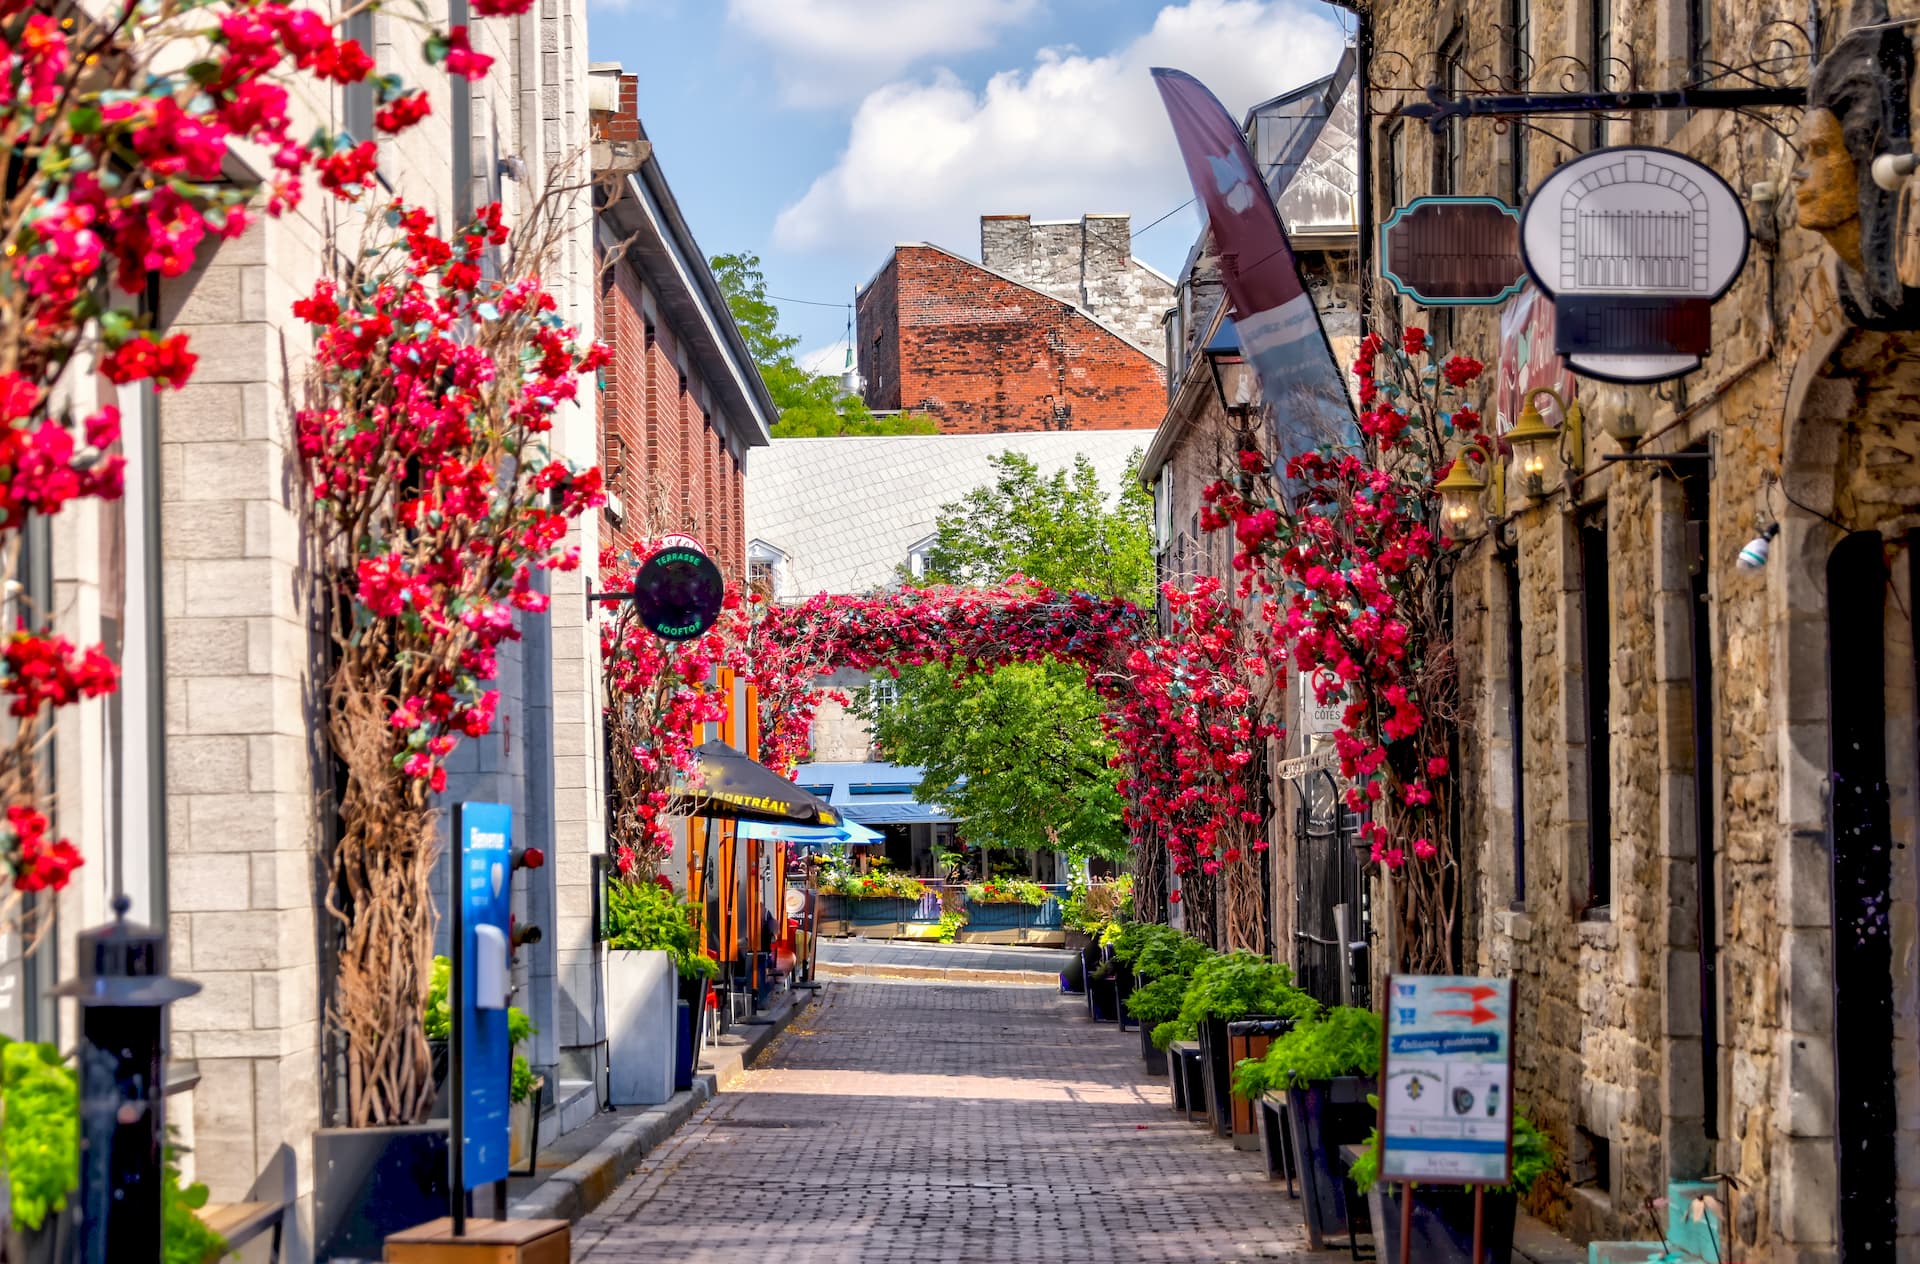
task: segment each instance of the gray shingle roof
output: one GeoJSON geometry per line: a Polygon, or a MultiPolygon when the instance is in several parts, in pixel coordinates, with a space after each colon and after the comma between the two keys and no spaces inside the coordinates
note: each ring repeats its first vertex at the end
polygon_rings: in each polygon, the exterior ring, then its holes
{"type": "Polygon", "coordinates": [[[1014,450],[1030,458],[1044,475],[1071,466],[1078,455],[1087,455],[1109,497],[1119,488],[1132,456],[1151,436],[1142,430],[1090,431],[780,439],[750,455],[745,487],[748,536],[779,549],[785,558],[778,596],[787,600],[819,593],[866,593],[892,585],[912,546],[933,533],[939,508],[994,480],[990,458],[1014,450]]]}

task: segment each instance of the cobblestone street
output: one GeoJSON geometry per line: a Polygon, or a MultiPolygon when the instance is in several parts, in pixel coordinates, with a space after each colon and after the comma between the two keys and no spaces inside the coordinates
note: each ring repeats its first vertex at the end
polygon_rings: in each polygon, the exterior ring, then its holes
{"type": "Polygon", "coordinates": [[[1166,1080],[1142,1075],[1137,1034],[1087,1022],[1080,1001],[1047,988],[837,979],[734,1090],[717,1099],[655,1153],[611,1199],[576,1228],[575,1258],[597,1264],[673,1261],[902,1261],[1134,1261],[1310,1258],[1295,1205],[1261,1175],[1258,1155],[1238,1152],[1172,1113],[1166,1080]]]}

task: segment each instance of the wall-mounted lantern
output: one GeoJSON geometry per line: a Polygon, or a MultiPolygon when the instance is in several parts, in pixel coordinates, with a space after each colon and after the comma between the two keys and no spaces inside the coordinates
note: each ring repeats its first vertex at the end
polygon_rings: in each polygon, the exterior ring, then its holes
{"type": "Polygon", "coordinates": [[[1441,531],[1448,539],[1459,541],[1471,536],[1475,517],[1487,484],[1475,470],[1469,457],[1463,452],[1455,458],[1447,475],[1435,486],[1440,502],[1441,531]]]}
{"type": "Polygon", "coordinates": [[[1527,393],[1519,418],[1505,436],[1512,446],[1514,473],[1524,494],[1537,499],[1548,494],[1547,467],[1564,431],[1561,426],[1546,422],[1535,403],[1537,396],[1546,395],[1557,404],[1569,430],[1577,434],[1581,418],[1579,401],[1568,402],[1554,387],[1537,387],[1527,393]]]}

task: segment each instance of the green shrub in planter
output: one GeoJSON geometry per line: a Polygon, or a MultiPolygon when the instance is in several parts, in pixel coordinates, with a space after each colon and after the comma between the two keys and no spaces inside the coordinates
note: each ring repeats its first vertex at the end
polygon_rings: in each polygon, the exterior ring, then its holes
{"type": "Polygon", "coordinates": [[[1299,1019],[1291,1032],[1274,1039],[1263,1059],[1242,1059],[1234,1073],[1235,1092],[1250,1099],[1272,1089],[1284,1089],[1346,1076],[1372,1077],[1378,1074],[1381,1033],[1380,1016],[1367,1009],[1339,1005],[1320,1017],[1299,1019]]]}
{"type": "MultiPolygon", "coordinates": [[[[423,1021],[429,1041],[450,1040],[450,959],[441,955],[433,959],[427,1005],[423,1013],[423,1021]]],[[[518,1007],[510,1006],[508,1012],[509,1043],[515,1050],[510,1070],[510,1103],[520,1103],[530,1094],[534,1077],[527,1059],[517,1051],[520,1045],[537,1033],[528,1015],[518,1007]]]]}
{"type": "Polygon", "coordinates": [[[1165,1048],[1176,1040],[1195,1038],[1200,1022],[1210,1018],[1232,1020],[1252,1014],[1299,1020],[1318,1016],[1320,1004],[1292,984],[1291,970],[1246,950],[1206,957],[1194,967],[1175,1018],[1156,1027],[1152,1037],[1156,1047],[1165,1048]]]}
{"type": "MultiPolygon", "coordinates": [[[[1556,1157],[1552,1143],[1525,1115],[1515,1112],[1513,1120],[1512,1182],[1507,1185],[1485,1187],[1488,1193],[1513,1193],[1524,1199],[1538,1179],[1553,1169],[1556,1157]]],[[[1366,1146],[1348,1173],[1354,1185],[1364,1191],[1373,1185],[1378,1178],[1381,1144],[1378,1128],[1371,1132],[1366,1146]]],[[[1378,1110],[1378,1097],[1371,1094],[1367,1100],[1378,1110]]]]}
{"type": "Polygon", "coordinates": [[[970,904],[1013,904],[1037,907],[1043,906],[1051,895],[1041,883],[1026,879],[994,879],[970,884],[966,887],[966,898],[970,904]]]}
{"type": "Polygon", "coordinates": [[[13,1041],[0,1048],[0,1087],[4,1092],[4,1117],[0,1121],[0,1138],[11,1195],[11,1214],[15,1223],[29,1230],[39,1230],[49,1215],[61,1211],[78,1182],[79,1135],[77,1077],[53,1045],[13,1041]]]}
{"type": "Polygon", "coordinates": [[[707,978],[717,973],[717,963],[699,951],[699,908],[681,898],[664,878],[650,881],[616,881],[609,884],[607,895],[607,922],[604,938],[609,951],[666,951],[670,954],[681,979],[707,978]]]}

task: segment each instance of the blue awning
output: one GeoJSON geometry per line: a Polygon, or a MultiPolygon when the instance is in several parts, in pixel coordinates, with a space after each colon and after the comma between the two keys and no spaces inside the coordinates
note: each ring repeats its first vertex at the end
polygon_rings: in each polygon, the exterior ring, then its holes
{"type": "Polygon", "coordinates": [[[845,818],[870,825],[919,823],[941,823],[956,820],[943,806],[913,802],[891,803],[855,803],[837,807],[845,818]]]}
{"type": "Polygon", "coordinates": [[[799,848],[816,849],[844,845],[864,845],[883,841],[883,834],[851,821],[844,821],[839,827],[816,827],[743,821],[736,826],[737,837],[782,842],[799,848]]]}

